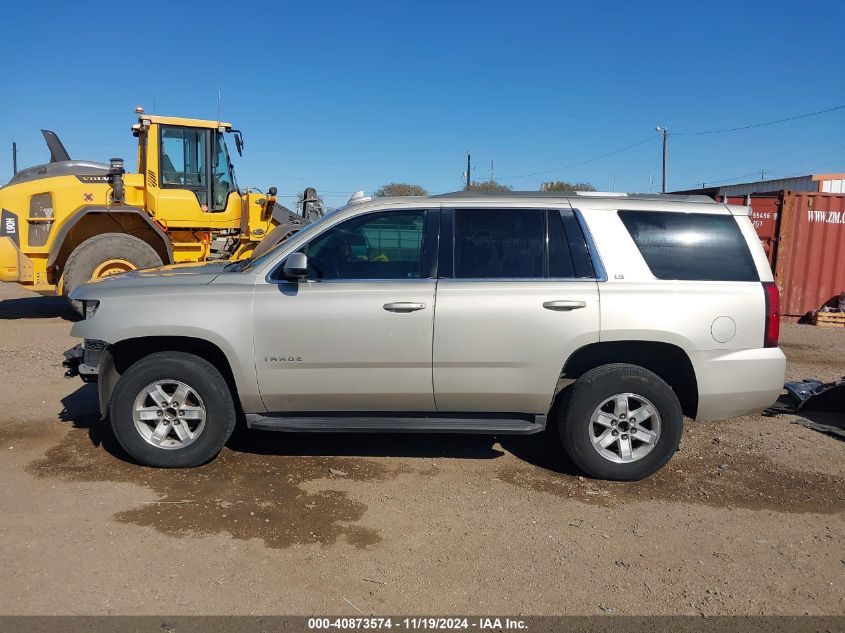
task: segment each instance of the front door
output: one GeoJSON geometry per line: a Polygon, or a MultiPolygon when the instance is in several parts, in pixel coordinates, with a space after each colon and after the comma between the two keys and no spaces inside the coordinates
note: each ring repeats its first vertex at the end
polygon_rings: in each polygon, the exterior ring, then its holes
{"type": "Polygon", "coordinates": [[[368,213],[337,223],[316,236],[301,249],[308,257],[308,280],[284,281],[279,271],[255,288],[255,355],[260,394],[268,412],[435,411],[431,367],[435,288],[434,265],[439,212],[423,210],[397,210],[368,213]]]}

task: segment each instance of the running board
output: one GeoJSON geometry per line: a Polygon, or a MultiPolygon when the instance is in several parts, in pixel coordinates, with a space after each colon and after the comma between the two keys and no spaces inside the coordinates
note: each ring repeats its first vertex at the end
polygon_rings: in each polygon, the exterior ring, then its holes
{"type": "Polygon", "coordinates": [[[246,414],[247,427],[251,429],[292,432],[320,432],[425,433],[508,434],[526,435],[542,432],[546,425],[546,416],[540,415],[530,417],[534,420],[515,418],[441,417],[323,416],[296,416],[246,414]]]}

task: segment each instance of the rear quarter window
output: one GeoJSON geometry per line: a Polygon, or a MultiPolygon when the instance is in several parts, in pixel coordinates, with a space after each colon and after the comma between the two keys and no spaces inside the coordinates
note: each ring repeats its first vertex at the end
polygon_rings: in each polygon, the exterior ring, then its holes
{"type": "Polygon", "coordinates": [[[757,269],[745,239],[733,215],[620,210],[618,214],[654,276],[660,279],[671,280],[742,281],[759,281],[757,269]]]}

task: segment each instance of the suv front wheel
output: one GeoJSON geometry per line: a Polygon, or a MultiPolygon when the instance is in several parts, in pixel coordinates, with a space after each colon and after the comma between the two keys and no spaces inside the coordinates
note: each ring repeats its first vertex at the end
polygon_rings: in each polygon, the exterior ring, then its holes
{"type": "Polygon", "coordinates": [[[562,409],[559,430],[564,449],[575,464],[591,477],[615,480],[639,480],[652,474],[666,464],[678,448],[683,428],[683,418],[681,406],[674,392],[659,376],[639,366],[627,364],[608,364],[588,371],[571,386],[567,404],[562,409]]]}
{"type": "Polygon", "coordinates": [[[204,359],[188,353],[167,351],[151,354],[129,367],[120,378],[113,393],[110,410],[112,429],[119,443],[129,455],[142,464],[158,467],[191,467],[201,465],[216,456],[232,433],[236,418],[234,403],[227,382],[217,368],[204,359]]]}

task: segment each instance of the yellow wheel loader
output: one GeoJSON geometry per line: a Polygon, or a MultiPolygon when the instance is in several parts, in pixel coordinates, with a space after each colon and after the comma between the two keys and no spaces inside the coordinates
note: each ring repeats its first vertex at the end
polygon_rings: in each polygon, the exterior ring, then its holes
{"type": "MultiPolygon", "coordinates": [[[[181,262],[200,262],[209,259],[240,259],[271,248],[323,212],[319,204],[302,204],[309,213],[299,216],[275,202],[276,189],[271,187],[267,194],[239,191],[224,137],[232,135],[239,155],[243,147],[243,135],[226,122],[148,115],[137,107],[138,121],[131,129],[138,140],[137,173],[125,173],[122,159],[112,159],[110,164],[71,159],[55,132],[42,130],[51,155],[50,163],[20,170],[0,191],[0,281],[16,281],[36,292],[68,294],[73,288],[92,279],[134,269],[181,262]]],[[[303,201],[319,200],[311,187],[303,195],[303,201]]]]}

